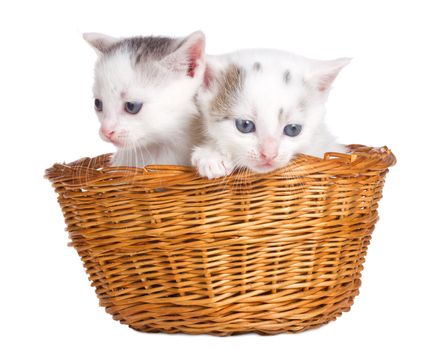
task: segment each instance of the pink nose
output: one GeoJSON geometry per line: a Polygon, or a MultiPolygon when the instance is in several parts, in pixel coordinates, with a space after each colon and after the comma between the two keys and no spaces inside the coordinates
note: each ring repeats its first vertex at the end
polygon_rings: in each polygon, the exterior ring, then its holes
{"type": "Polygon", "coordinates": [[[101,130],[103,134],[104,134],[106,138],[111,139],[115,132],[114,130],[111,130],[103,128],[101,130]]]}
{"type": "Polygon", "coordinates": [[[271,137],[268,137],[263,139],[260,143],[258,148],[260,160],[264,162],[268,162],[268,163],[275,159],[278,155],[278,144],[276,140],[271,137]]]}
{"type": "Polygon", "coordinates": [[[274,160],[277,156],[277,151],[275,150],[261,150],[260,153],[260,159],[263,161],[270,161],[274,160]]]}

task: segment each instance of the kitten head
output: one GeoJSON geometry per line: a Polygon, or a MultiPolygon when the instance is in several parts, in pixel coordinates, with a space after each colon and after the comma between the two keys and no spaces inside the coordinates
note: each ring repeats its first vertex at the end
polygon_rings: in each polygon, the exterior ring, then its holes
{"type": "Polygon", "coordinates": [[[248,168],[256,172],[264,173],[286,165],[299,153],[308,152],[315,143],[324,143],[321,133],[327,133],[323,123],[325,104],[332,83],[340,71],[350,60],[346,58],[329,61],[316,61],[288,53],[271,50],[246,50],[222,57],[213,57],[208,61],[204,82],[198,97],[198,104],[205,118],[208,137],[215,142],[220,151],[230,156],[235,166],[248,168]]]}
{"type": "Polygon", "coordinates": [[[84,33],[84,38],[97,52],[98,58],[95,68],[95,81],[93,89],[95,109],[101,125],[99,133],[102,138],[120,148],[129,149],[141,147],[151,144],[159,144],[170,141],[170,134],[179,135],[185,133],[184,126],[195,112],[193,97],[201,83],[205,68],[205,58],[204,54],[205,38],[203,32],[195,32],[187,37],[178,39],[165,37],[139,37],[119,39],[96,33],[84,33]]]}

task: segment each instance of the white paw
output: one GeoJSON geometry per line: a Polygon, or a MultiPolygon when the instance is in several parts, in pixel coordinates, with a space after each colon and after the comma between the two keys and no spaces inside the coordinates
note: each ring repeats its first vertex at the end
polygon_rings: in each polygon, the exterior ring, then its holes
{"type": "Polygon", "coordinates": [[[196,147],[193,153],[191,161],[192,165],[196,167],[200,176],[210,179],[221,177],[228,175],[233,171],[233,165],[229,159],[218,152],[208,149],[201,147],[196,147]]]}

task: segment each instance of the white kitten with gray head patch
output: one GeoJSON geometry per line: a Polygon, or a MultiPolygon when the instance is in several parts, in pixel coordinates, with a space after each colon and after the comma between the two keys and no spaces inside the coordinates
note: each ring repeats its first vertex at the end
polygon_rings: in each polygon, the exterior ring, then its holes
{"type": "Polygon", "coordinates": [[[196,32],[184,38],[150,37],[139,37],[119,39],[96,33],[84,33],[84,38],[97,52],[99,56],[95,68],[95,81],[93,89],[95,100],[95,108],[101,125],[99,133],[104,140],[117,146],[117,150],[112,159],[112,166],[133,166],[142,167],[148,164],[164,164],[189,165],[193,143],[192,122],[197,113],[194,97],[203,79],[205,68],[205,38],[203,32],[196,32]]]}
{"type": "Polygon", "coordinates": [[[198,95],[197,102],[204,119],[206,138],[205,144],[195,148],[192,157],[192,164],[196,166],[201,176],[212,178],[228,175],[236,168],[246,168],[255,172],[264,173],[285,166],[299,153],[322,157],[325,152],[346,152],[345,147],[337,143],[324,123],[325,105],[332,83],[342,68],[349,63],[350,59],[345,58],[329,61],[312,60],[286,52],[274,50],[245,50],[222,56],[208,56],[205,80],[198,95]]]}

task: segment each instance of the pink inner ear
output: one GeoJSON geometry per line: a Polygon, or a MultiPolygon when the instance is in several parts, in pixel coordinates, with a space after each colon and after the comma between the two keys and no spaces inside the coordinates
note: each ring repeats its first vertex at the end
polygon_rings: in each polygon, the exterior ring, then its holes
{"type": "Polygon", "coordinates": [[[197,61],[200,60],[203,54],[204,46],[204,42],[203,40],[199,40],[199,41],[189,48],[187,53],[188,53],[189,62],[188,65],[187,75],[191,77],[194,77],[196,69],[197,69],[198,65],[197,61]]]}
{"type": "Polygon", "coordinates": [[[331,86],[336,77],[338,72],[335,73],[337,74],[328,74],[324,75],[320,78],[318,86],[318,90],[321,92],[323,92],[330,89],[331,86]]]}

